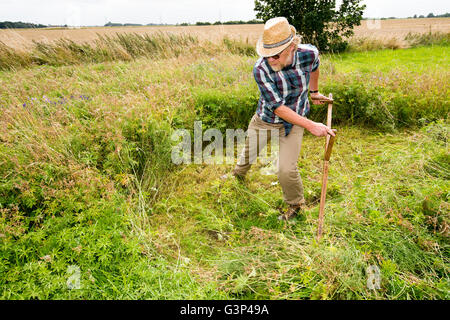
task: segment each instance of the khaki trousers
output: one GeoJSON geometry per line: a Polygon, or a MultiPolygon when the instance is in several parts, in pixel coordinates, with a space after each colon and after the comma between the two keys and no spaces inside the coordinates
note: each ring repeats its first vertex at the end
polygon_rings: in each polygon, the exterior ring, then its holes
{"type": "MultiPolygon", "coordinates": [[[[273,135],[270,130],[274,130],[273,133],[278,133],[279,146],[278,167],[277,174],[283,193],[284,200],[288,204],[299,204],[304,198],[302,181],[297,169],[297,163],[301,148],[302,138],[303,138],[304,128],[296,125],[293,126],[288,136],[285,136],[285,130],[283,124],[273,124],[265,122],[255,113],[250,122],[248,128],[248,134],[245,140],[245,144],[237,163],[233,171],[235,175],[245,176],[253,163],[266,145],[271,142],[273,135]]],[[[271,150],[273,148],[271,143],[271,150]]]]}

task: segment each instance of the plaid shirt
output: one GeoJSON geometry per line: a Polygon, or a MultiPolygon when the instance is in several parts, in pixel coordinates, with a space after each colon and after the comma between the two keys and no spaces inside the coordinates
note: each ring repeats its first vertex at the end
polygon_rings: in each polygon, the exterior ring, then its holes
{"type": "Polygon", "coordinates": [[[293,126],[293,125],[277,116],[274,112],[277,107],[284,105],[290,108],[298,114],[302,116],[308,116],[310,108],[308,97],[308,92],[310,77],[310,73],[318,69],[320,63],[318,49],[314,46],[310,44],[299,44],[294,56],[292,65],[286,67],[278,72],[273,71],[268,63],[266,58],[260,58],[255,64],[253,70],[253,74],[261,94],[256,112],[261,119],[269,123],[283,123],[287,137],[293,126]]]}

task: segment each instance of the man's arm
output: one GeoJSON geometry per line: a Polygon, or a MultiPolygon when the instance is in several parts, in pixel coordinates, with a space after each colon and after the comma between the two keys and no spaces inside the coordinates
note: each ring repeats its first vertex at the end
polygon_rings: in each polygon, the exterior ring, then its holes
{"type": "Polygon", "coordinates": [[[319,89],[318,82],[320,73],[319,69],[321,68],[317,68],[315,71],[310,73],[310,79],[309,88],[311,91],[315,91],[319,89]]]}
{"type": "MultiPolygon", "coordinates": [[[[318,83],[320,72],[318,67],[315,71],[311,72],[310,77],[309,87],[310,91],[315,91],[319,90],[319,86],[318,83]]],[[[327,97],[323,95],[319,92],[315,93],[311,93],[311,97],[313,104],[317,105],[319,104],[323,104],[323,102],[329,102],[333,101],[331,100],[327,97]]]]}
{"type": "MultiPolygon", "coordinates": [[[[306,118],[306,117],[301,116],[285,105],[281,105],[275,109],[274,113],[278,116],[291,124],[298,125],[304,128],[316,136],[325,136],[328,134],[335,136],[334,131],[329,128],[325,125],[321,123],[315,122],[306,118]]],[[[309,86],[310,90],[314,91],[318,90],[319,68],[317,67],[315,71],[311,72],[309,86]]],[[[327,101],[331,101],[326,97],[319,93],[311,94],[314,104],[322,104],[324,100],[327,101]],[[321,99],[319,100],[313,100],[315,99],[321,99]]]]}
{"type": "Polygon", "coordinates": [[[285,105],[281,105],[275,109],[274,113],[278,116],[291,124],[298,125],[304,128],[310,132],[314,135],[319,137],[324,136],[328,134],[335,136],[334,131],[329,128],[325,125],[321,123],[315,122],[306,118],[306,117],[301,116],[285,105]]]}

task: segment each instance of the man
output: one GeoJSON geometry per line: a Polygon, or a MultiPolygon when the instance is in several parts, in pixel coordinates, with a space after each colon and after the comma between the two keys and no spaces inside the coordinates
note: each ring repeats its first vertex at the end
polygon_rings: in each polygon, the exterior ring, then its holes
{"type": "Polygon", "coordinates": [[[260,131],[266,130],[277,130],[279,139],[278,178],[282,189],[285,202],[289,205],[288,210],[278,218],[285,221],[294,218],[305,205],[302,181],[297,169],[297,163],[303,137],[304,129],[316,136],[321,137],[329,134],[335,136],[334,132],[324,124],[315,122],[306,118],[309,112],[308,87],[314,104],[320,104],[331,101],[318,92],[319,64],[319,54],[316,46],[300,44],[300,40],[296,33],[295,27],[291,26],[285,17],[279,17],[268,20],[265,24],[263,35],[258,41],[256,49],[261,58],[255,63],[253,71],[254,77],[260,91],[260,98],[256,112],[250,122],[244,148],[237,164],[233,171],[234,176],[242,180],[256,158],[259,152],[270,139],[270,131],[267,131],[267,140],[262,142],[260,131]]]}

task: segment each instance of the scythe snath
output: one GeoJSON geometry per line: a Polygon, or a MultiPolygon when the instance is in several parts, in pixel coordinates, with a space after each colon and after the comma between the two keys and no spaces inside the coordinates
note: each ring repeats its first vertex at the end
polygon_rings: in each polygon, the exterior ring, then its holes
{"type": "MultiPolygon", "coordinates": [[[[331,154],[332,149],[336,136],[327,135],[326,140],[325,149],[325,153],[323,167],[323,173],[321,194],[319,214],[318,223],[317,240],[319,241],[322,236],[323,225],[325,204],[327,185],[328,175],[329,161],[331,154]]],[[[331,101],[328,105],[327,121],[327,125],[331,130],[332,110],[333,105],[332,100],[333,98],[331,92],[328,97],[331,101]]]]}

